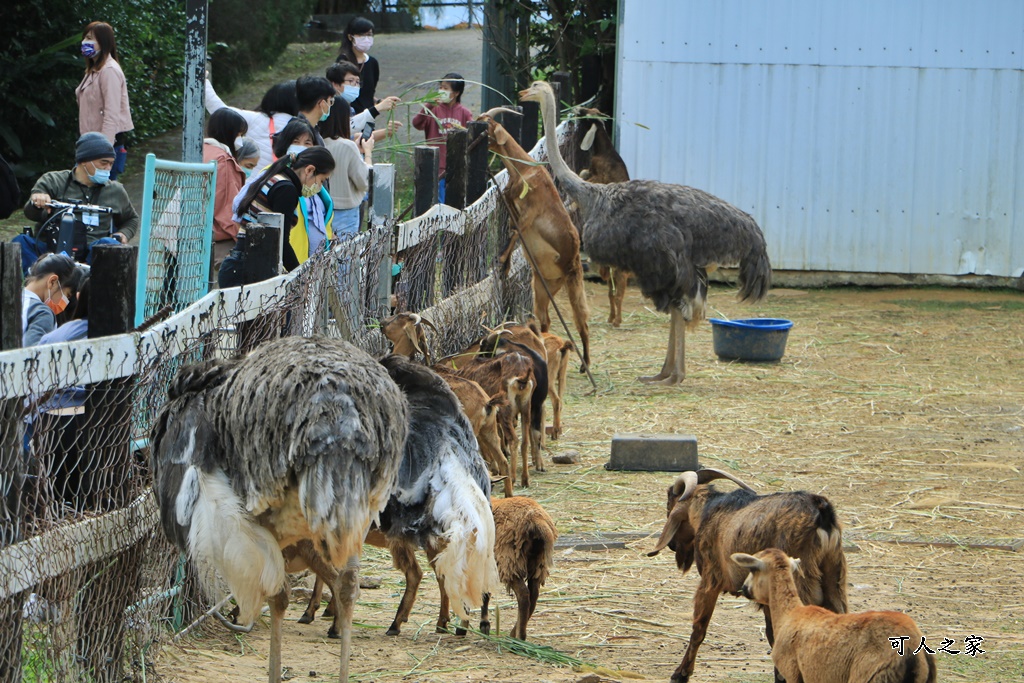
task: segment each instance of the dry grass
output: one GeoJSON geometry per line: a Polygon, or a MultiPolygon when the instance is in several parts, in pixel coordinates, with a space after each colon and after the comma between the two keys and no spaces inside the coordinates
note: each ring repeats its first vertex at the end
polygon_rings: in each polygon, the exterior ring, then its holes
{"type": "MultiPolygon", "coordinates": [[[[589,284],[597,393],[573,372],[565,414],[566,433],[551,452],[573,448],[583,455],[579,466],[549,466],[529,490],[550,512],[562,533],[629,532],[657,535],[664,519],[663,492],[673,474],[605,472],[610,438],[617,432],[697,434],[702,464],[732,470],[762,492],[798,488],[824,493],[837,506],[856,551],[849,553],[852,609],[889,608],[910,612],[935,648],[943,637],[984,636],[984,656],[937,655],[940,679],[948,681],[1020,681],[1024,675],[1024,601],[1020,590],[1024,553],[967,547],[970,542],[1006,542],[1024,537],[1024,327],[1021,323],[1021,293],[938,289],[778,291],[757,307],[738,306],[723,286],[713,287],[711,303],[725,317],[780,316],[795,321],[783,362],[766,366],[719,362],[712,352],[709,325],[688,336],[688,377],[681,388],[652,388],[635,383],[634,377],[660,367],[667,338],[667,317],[649,312],[632,289],[626,298],[624,326],[616,331],[603,322],[607,310],[603,287],[589,284]],[[914,546],[890,542],[897,538],[946,541],[951,547],[914,546]]],[[[601,667],[601,678],[623,680],[632,673],[665,681],[680,660],[688,638],[695,576],[680,577],[669,554],[647,559],[651,538],[609,552],[560,551],[529,631],[531,641],[601,667]]],[[[381,591],[364,591],[356,619],[378,628],[357,628],[351,671],[362,681],[576,681],[583,674],[510,653],[481,638],[433,634],[438,590],[428,577],[411,620],[399,638],[384,638],[402,585],[385,556],[371,549],[364,560],[365,573],[386,578],[381,591]]],[[[694,681],[770,681],[771,666],[761,618],[742,599],[722,598],[697,662],[694,681]]],[[[155,670],[168,681],[260,681],[266,674],[267,630],[259,628],[241,641],[214,630],[182,651],[167,647],[155,670]]],[[[297,605],[285,634],[285,660],[296,680],[337,680],[337,644],[322,638],[328,624],[296,625],[297,605]]],[[[512,599],[499,600],[503,633],[515,619],[512,599]]]]}

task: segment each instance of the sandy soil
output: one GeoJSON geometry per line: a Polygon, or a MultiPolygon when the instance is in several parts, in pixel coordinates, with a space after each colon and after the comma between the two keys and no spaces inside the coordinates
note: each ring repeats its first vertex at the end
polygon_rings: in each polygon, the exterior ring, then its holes
{"type": "MultiPolygon", "coordinates": [[[[579,466],[549,466],[526,491],[548,508],[563,534],[626,532],[635,535],[625,548],[602,551],[560,550],[529,631],[530,640],[600,667],[603,680],[623,680],[632,675],[667,681],[687,645],[696,575],[681,576],[669,554],[646,558],[664,521],[664,491],[674,474],[605,472],[611,437],[618,432],[697,434],[702,465],[729,469],[763,492],[800,488],[825,494],[837,507],[845,525],[851,609],[901,609],[917,620],[932,647],[950,637],[961,650],[967,635],[984,637],[982,656],[937,654],[940,681],[1007,682],[1024,679],[1024,600],[1020,589],[1024,552],[995,549],[1024,540],[1024,341],[1021,322],[1024,296],[1017,292],[925,289],[774,291],[766,301],[753,307],[736,304],[726,286],[712,286],[710,317],[770,316],[794,319],[785,358],[778,364],[725,363],[714,356],[709,324],[688,335],[688,378],[680,388],[650,388],[633,378],[659,366],[667,336],[667,317],[651,312],[633,290],[626,298],[624,326],[615,330],[603,322],[608,310],[602,286],[588,283],[598,393],[573,372],[565,416],[567,431],[550,453],[577,450],[583,458],[579,466]]],[[[364,557],[364,574],[384,578],[381,589],[364,591],[357,610],[351,673],[359,681],[578,681],[584,673],[508,653],[472,634],[464,638],[433,633],[439,595],[429,574],[410,622],[399,637],[384,637],[403,584],[382,553],[372,548],[364,557]]],[[[265,624],[239,639],[213,626],[181,647],[166,646],[149,672],[150,680],[234,682],[265,679],[269,636],[265,624]]],[[[771,681],[771,665],[761,617],[742,599],[722,597],[699,656],[693,681],[771,681]]],[[[326,622],[298,625],[302,596],[297,596],[285,627],[284,660],[294,681],[337,681],[338,644],[325,638],[326,622]]],[[[515,613],[512,599],[501,599],[501,630],[507,632],[515,613]]]]}

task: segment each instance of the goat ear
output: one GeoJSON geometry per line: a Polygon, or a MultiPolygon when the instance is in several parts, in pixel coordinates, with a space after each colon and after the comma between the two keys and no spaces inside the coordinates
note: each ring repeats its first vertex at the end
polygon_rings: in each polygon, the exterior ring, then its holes
{"type": "Polygon", "coordinates": [[[689,510],[689,506],[677,504],[669,515],[665,525],[654,549],[648,553],[648,557],[652,557],[656,555],[672,541],[681,525],[688,519],[689,510]]]}
{"type": "Polygon", "coordinates": [[[510,138],[508,133],[501,125],[496,125],[494,131],[495,140],[497,144],[503,146],[507,144],[510,138]]]}
{"type": "Polygon", "coordinates": [[[739,566],[751,570],[763,570],[765,565],[763,561],[751,555],[743,553],[735,553],[731,555],[732,561],[739,566]]]}
{"type": "Polygon", "coordinates": [[[580,148],[583,151],[587,151],[591,149],[597,132],[597,126],[600,124],[593,123],[585,135],[581,143],[580,148]]]}

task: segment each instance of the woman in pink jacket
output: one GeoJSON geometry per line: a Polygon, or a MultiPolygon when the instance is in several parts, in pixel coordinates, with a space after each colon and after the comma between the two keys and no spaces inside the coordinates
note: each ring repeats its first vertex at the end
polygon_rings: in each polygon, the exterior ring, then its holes
{"type": "Polygon", "coordinates": [[[112,180],[124,171],[126,158],[125,135],[134,128],[131,116],[125,76],[117,60],[116,43],[112,26],[103,22],[93,22],[84,27],[81,51],[86,60],[86,70],[83,79],[75,91],[79,106],[80,134],[91,132],[101,132],[113,145],[117,155],[111,173],[112,180]]]}
{"type": "Polygon", "coordinates": [[[243,136],[247,133],[248,124],[241,114],[229,108],[222,108],[209,117],[203,147],[203,162],[217,162],[213,225],[213,249],[214,273],[219,271],[220,264],[235,246],[239,225],[232,220],[232,200],[243,186],[246,176],[236,157],[244,144],[243,136]]]}

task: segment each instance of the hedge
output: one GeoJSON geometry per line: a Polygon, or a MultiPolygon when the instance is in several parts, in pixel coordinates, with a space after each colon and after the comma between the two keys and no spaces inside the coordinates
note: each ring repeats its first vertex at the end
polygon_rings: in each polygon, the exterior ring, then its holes
{"type": "MultiPolygon", "coordinates": [[[[120,62],[127,78],[134,128],[130,141],[135,143],[181,125],[185,32],[185,0],[4,0],[0,9],[0,24],[9,27],[8,38],[0,47],[0,149],[28,188],[41,172],[70,166],[73,156],[73,145],[78,136],[78,108],[74,92],[83,75],[84,63],[78,51],[82,28],[92,20],[103,20],[114,26],[120,62]]],[[[296,36],[307,18],[314,0],[209,0],[209,51],[216,59],[219,85],[224,89],[271,63],[296,36]]]]}

